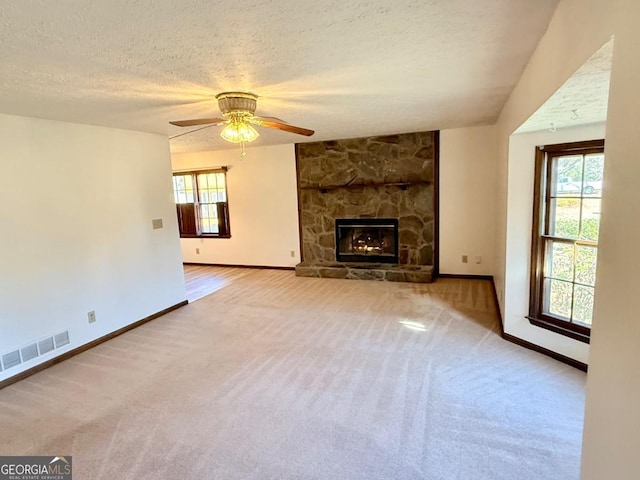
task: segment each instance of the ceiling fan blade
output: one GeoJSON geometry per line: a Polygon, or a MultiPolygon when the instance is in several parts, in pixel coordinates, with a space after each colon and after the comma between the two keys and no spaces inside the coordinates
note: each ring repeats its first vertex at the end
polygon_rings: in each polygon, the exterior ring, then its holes
{"type": "Polygon", "coordinates": [[[272,121],[281,123],[285,124],[289,124],[286,121],[276,117],[264,116],[255,116],[255,115],[249,120],[251,121],[252,119],[256,119],[259,121],[272,121]]]}
{"type": "Polygon", "coordinates": [[[215,124],[209,124],[211,125],[206,125],[192,130],[175,135],[169,137],[169,141],[170,140],[183,136],[193,133],[216,126],[215,124]]]}
{"type": "Polygon", "coordinates": [[[287,124],[282,122],[269,119],[269,117],[256,117],[251,118],[252,123],[256,123],[258,125],[270,128],[278,129],[280,130],[302,135],[309,136],[314,135],[315,131],[287,124]]]}
{"type": "Polygon", "coordinates": [[[221,118],[210,118],[206,119],[198,119],[178,121],[172,121],[168,123],[180,127],[185,127],[202,125],[213,124],[221,124],[226,122],[228,120],[221,118]]]}

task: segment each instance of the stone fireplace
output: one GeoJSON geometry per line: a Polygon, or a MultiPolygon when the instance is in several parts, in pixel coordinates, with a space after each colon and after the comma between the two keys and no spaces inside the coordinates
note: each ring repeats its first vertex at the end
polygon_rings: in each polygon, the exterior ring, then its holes
{"type": "Polygon", "coordinates": [[[428,282],[432,280],[435,250],[435,219],[438,137],[438,131],[298,144],[296,147],[302,261],[296,268],[297,275],[339,278],[376,279],[394,281],[428,282]]]}

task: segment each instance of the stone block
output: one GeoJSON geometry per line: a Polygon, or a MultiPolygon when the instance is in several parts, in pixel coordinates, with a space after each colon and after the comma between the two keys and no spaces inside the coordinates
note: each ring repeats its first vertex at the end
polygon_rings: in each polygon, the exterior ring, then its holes
{"type": "Polygon", "coordinates": [[[298,153],[299,157],[315,157],[323,155],[326,153],[326,149],[322,142],[314,142],[310,143],[303,143],[298,145],[298,153]]]}
{"type": "Polygon", "coordinates": [[[427,245],[419,249],[419,263],[423,265],[432,265],[433,263],[433,248],[431,245],[427,245]]]}
{"type": "Polygon", "coordinates": [[[380,270],[356,269],[349,269],[349,278],[353,279],[364,280],[384,280],[384,272],[380,270]]]}
{"type": "Polygon", "coordinates": [[[401,135],[387,135],[385,136],[380,136],[371,138],[371,141],[375,142],[391,144],[399,144],[401,141],[401,135]]]}
{"type": "Polygon", "coordinates": [[[397,218],[399,214],[399,210],[397,205],[394,205],[390,203],[384,203],[378,207],[377,213],[377,217],[384,218],[397,218]]]}
{"type": "Polygon", "coordinates": [[[385,272],[385,279],[386,281],[397,282],[405,282],[406,280],[406,274],[405,272],[393,271],[387,271],[389,272],[385,272]]]}
{"type": "Polygon", "coordinates": [[[401,244],[412,245],[418,244],[419,234],[411,229],[401,228],[399,231],[399,241],[401,244]]]}
{"type": "Polygon", "coordinates": [[[318,277],[320,276],[316,268],[309,266],[302,266],[301,264],[297,264],[295,268],[295,272],[296,276],[307,277],[318,277]]]}
{"type": "Polygon", "coordinates": [[[319,268],[318,271],[320,277],[325,278],[343,279],[346,278],[349,272],[346,268],[339,268],[331,267],[329,268],[319,268]]]}
{"type": "Polygon", "coordinates": [[[421,159],[432,159],[433,157],[433,146],[425,146],[421,148],[416,152],[415,152],[414,156],[421,159]]]}
{"type": "Polygon", "coordinates": [[[321,234],[319,237],[319,244],[323,247],[332,249],[335,248],[335,235],[332,231],[331,233],[321,234]]]}
{"type": "Polygon", "coordinates": [[[432,278],[432,272],[431,270],[425,271],[407,272],[405,276],[407,282],[416,283],[431,283],[433,279],[432,278]]]}
{"type": "Polygon", "coordinates": [[[409,247],[407,246],[402,246],[402,244],[399,248],[399,263],[402,264],[408,264],[409,262],[409,247]]]}

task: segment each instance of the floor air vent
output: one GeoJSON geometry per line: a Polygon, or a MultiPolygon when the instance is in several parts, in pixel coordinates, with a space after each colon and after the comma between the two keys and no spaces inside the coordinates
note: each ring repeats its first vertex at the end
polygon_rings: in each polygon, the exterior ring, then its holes
{"type": "Polygon", "coordinates": [[[55,348],[59,348],[70,343],[69,340],[69,336],[68,331],[66,331],[61,333],[54,336],[55,342],[55,348]]]}
{"type": "Polygon", "coordinates": [[[35,343],[28,346],[22,348],[21,351],[22,361],[26,362],[35,358],[39,355],[37,345],[36,343],[35,343]]]}
{"type": "Polygon", "coordinates": [[[1,355],[0,371],[6,370],[21,364],[32,360],[40,356],[67,345],[70,343],[69,330],[57,334],[40,340],[22,347],[14,351],[1,355]]]}
{"type": "Polygon", "coordinates": [[[49,337],[49,338],[39,341],[38,344],[39,351],[41,355],[47,353],[55,349],[53,338],[54,337],[49,337]]]}
{"type": "Polygon", "coordinates": [[[2,361],[4,369],[8,369],[18,365],[23,362],[21,362],[20,352],[18,350],[2,355],[2,361]]]}

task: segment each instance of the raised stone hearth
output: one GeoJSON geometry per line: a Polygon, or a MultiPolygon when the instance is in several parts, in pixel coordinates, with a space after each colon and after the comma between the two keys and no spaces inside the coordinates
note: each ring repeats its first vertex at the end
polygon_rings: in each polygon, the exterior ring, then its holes
{"type": "Polygon", "coordinates": [[[400,282],[429,283],[433,280],[432,276],[433,266],[421,266],[366,263],[346,263],[330,262],[314,264],[302,262],[296,266],[296,276],[311,277],[388,281],[400,282]]]}

